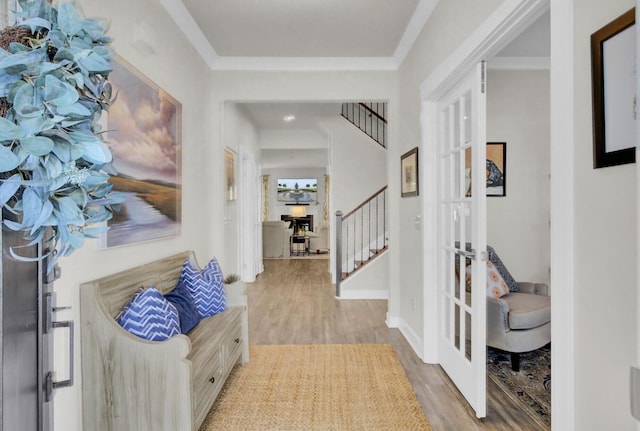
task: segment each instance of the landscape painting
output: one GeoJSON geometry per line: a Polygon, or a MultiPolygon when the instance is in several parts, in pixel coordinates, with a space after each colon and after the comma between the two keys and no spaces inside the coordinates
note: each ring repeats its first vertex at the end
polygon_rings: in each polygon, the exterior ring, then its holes
{"type": "Polygon", "coordinates": [[[110,108],[107,121],[108,138],[113,154],[113,164],[119,175],[111,178],[115,189],[125,194],[126,199],[121,210],[108,222],[109,229],[106,235],[106,248],[178,235],[181,224],[181,174],[180,170],[181,152],[181,104],[161,88],[152,82],[118,56],[116,61],[112,62],[113,70],[109,77],[118,98],[110,108]]]}
{"type": "Polygon", "coordinates": [[[301,203],[306,204],[317,202],[318,181],[314,178],[279,178],[277,181],[277,201],[282,203],[297,204],[301,203]]]}

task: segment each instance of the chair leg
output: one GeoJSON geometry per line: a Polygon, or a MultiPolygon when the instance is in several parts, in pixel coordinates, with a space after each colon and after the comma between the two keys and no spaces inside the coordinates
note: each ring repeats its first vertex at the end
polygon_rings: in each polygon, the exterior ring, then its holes
{"type": "Polygon", "coordinates": [[[514,372],[518,372],[520,367],[520,357],[519,353],[516,353],[512,352],[510,356],[511,356],[511,361],[512,369],[514,372]]]}

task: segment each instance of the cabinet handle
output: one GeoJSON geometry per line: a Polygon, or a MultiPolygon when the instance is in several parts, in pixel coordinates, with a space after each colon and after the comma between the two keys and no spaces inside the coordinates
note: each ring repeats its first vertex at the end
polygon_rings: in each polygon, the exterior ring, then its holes
{"type": "Polygon", "coordinates": [[[237,344],[239,344],[240,340],[241,339],[237,338],[233,341],[237,344]]]}
{"type": "Polygon", "coordinates": [[[209,382],[213,384],[214,382],[215,384],[215,377],[211,377],[209,380],[209,382]]]}

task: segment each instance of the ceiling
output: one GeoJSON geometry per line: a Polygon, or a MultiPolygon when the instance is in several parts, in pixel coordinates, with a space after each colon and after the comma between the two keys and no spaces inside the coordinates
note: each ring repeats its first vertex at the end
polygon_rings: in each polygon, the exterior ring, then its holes
{"type": "MultiPolygon", "coordinates": [[[[217,0],[159,0],[212,69],[258,69],[262,70],[283,69],[299,70],[320,69],[394,70],[398,68],[431,14],[438,0],[217,0]]],[[[290,133],[304,131],[324,134],[321,123],[327,118],[336,117],[340,111],[340,103],[251,103],[241,104],[259,131],[290,133]],[[283,121],[287,115],[295,115],[295,121],[283,121]]],[[[549,59],[549,15],[545,14],[522,33],[496,57],[500,60],[528,57],[549,59]]],[[[263,151],[272,152],[278,148],[273,139],[263,151]]],[[[282,148],[297,149],[284,138],[282,148]]],[[[313,151],[320,151],[317,146],[312,145],[313,151]]]]}
{"type": "Polygon", "coordinates": [[[181,0],[204,34],[207,40],[219,56],[229,57],[388,57],[393,56],[419,0],[390,1],[386,0],[219,0],[214,1],[192,0],[181,0]]]}
{"type": "MultiPolygon", "coordinates": [[[[210,67],[219,70],[397,70],[440,0],[216,0],[158,0],[210,67]]],[[[540,56],[539,30],[545,29],[533,24],[533,34],[512,46],[511,57],[514,51],[521,56],[540,56]]],[[[545,34],[548,40],[548,14],[545,34]]]]}
{"type": "Polygon", "coordinates": [[[405,56],[429,17],[438,0],[214,0],[159,0],[160,4],[165,8],[212,69],[280,69],[284,68],[291,69],[368,69],[383,70],[396,69],[405,56]]]}

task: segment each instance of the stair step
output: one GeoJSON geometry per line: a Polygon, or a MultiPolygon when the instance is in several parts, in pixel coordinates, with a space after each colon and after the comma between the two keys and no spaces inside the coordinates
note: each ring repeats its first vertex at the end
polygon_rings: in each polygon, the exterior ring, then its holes
{"type": "Polygon", "coordinates": [[[358,260],[354,261],[355,268],[351,271],[347,273],[343,271],[341,279],[343,281],[356,272],[365,266],[370,262],[376,259],[380,254],[388,249],[388,246],[384,246],[383,248],[377,249],[371,249],[372,252],[376,251],[373,256],[366,260],[358,260]]]}

